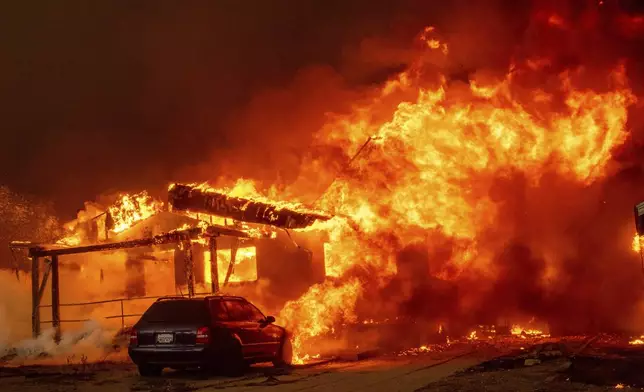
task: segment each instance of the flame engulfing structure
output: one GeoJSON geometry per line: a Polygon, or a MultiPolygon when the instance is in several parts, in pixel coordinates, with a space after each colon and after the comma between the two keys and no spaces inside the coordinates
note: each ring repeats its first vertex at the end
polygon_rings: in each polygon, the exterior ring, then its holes
{"type": "MultiPolygon", "coordinates": [[[[571,283],[555,288],[553,277],[567,278],[566,261],[582,255],[576,255],[556,225],[564,217],[553,215],[550,222],[544,222],[534,204],[540,199],[552,212],[564,204],[544,190],[549,186],[576,196],[605,177],[613,150],[627,140],[627,109],[636,100],[628,85],[624,67],[619,64],[598,76],[580,68],[554,72],[548,58],[534,58],[513,65],[503,79],[474,75],[469,84],[452,81],[441,75],[433,75],[421,60],[384,86],[370,104],[357,108],[353,114],[337,118],[318,132],[316,142],[332,151],[342,151],[350,168],[335,179],[318,205],[340,217],[314,226],[330,230],[330,242],[326,247],[326,267],[336,279],[332,286],[315,286],[300,299],[288,305],[281,315],[303,339],[359,312],[398,311],[403,300],[415,295],[401,288],[392,296],[390,281],[400,274],[400,254],[413,247],[417,256],[413,263],[422,265],[427,277],[411,274],[410,279],[425,280],[430,274],[456,282],[461,291],[453,309],[445,312],[476,315],[496,307],[490,314],[509,312],[542,312],[541,316],[552,316],[538,308],[551,301],[555,310],[558,297],[571,283]],[[370,299],[370,310],[360,304],[360,298],[370,299]],[[326,289],[334,294],[330,297],[325,296],[326,289]]],[[[422,36],[428,49],[448,53],[448,49],[428,35],[434,30],[426,29],[422,36]]],[[[311,168],[321,168],[318,158],[311,158],[311,168]]],[[[434,304],[429,312],[436,314],[443,305],[434,304]]],[[[565,219],[583,213],[566,211],[565,219]]],[[[306,347],[299,340],[294,348],[306,347]]]]}
{"type": "Polygon", "coordinates": [[[318,354],[310,353],[312,348],[304,346],[310,339],[332,331],[333,326],[340,322],[356,322],[356,317],[352,308],[346,306],[356,302],[360,293],[360,282],[355,278],[340,285],[336,285],[330,282],[314,286],[301,298],[287,304],[280,314],[280,319],[291,321],[291,327],[294,327],[292,340],[295,363],[302,363],[308,358],[318,354]]]}
{"type": "Polygon", "coordinates": [[[113,205],[107,208],[113,222],[111,231],[118,233],[127,229],[137,222],[146,219],[162,210],[164,204],[150,197],[147,192],[144,191],[133,195],[126,194],[122,195],[113,205]]]}
{"type": "Polygon", "coordinates": [[[114,202],[106,208],[94,203],[85,203],[85,209],[79,212],[76,219],[64,225],[67,235],[56,241],[57,244],[71,247],[96,242],[98,236],[102,240],[108,240],[108,233],[116,234],[124,232],[137,223],[154,215],[163,210],[164,204],[150,196],[145,190],[135,194],[119,194],[114,202]],[[97,231],[100,231],[102,235],[98,235],[97,231]]]}
{"type": "MultiPolygon", "coordinates": [[[[606,70],[563,67],[547,55],[523,58],[514,62],[504,75],[476,73],[466,83],[438,73],[432,61],[453,52],[432,27],[419,34],[422,52],[418,61],[381,87],[351,113],[334,117],[313,136],[317,153],[307,157],[301,169],[302,176],[284,193],[311,196],[315,207],[331,212],[334,218],[288,203],[274,203],[258,195],[251,181],[231,190],[214,189],[204,184],[172,185],[169,190],[170,203],[175,210],[216,215],[236,220],[302,230],[325,230],[328,234],[324,257],[327,280],[285,305],[278,319],[292,330],[295,362],[318,354],[313,348],[314,339],[345,323],[372,318],[393,318],[403,315],[449,318],[495,318],[516,312],[551,319],[588,320],[590,309],[612,322],[632,305],[613,294],[625,295],[626,279],[610,269],[613,278],[602,281],[602,295],[596,287],[596,279],[609,277],[606,260],[615,261],[600,242],[616,236],[600,229],[592,231],[577,223],[604,196],[599,186],[609,172],[613,151],[628,139],[628,109],[636,100],[628,85],[625,66],[618,62],[606,70]],[[429,284],[432,275],[454,283],[459,292],[451,297],[435,296],[429,284]],[[312,177],[324,186],[322,198],[310,194],[312,177]],[[338,174],[337,167],[347,168],[338,174]]],[[[115,231],[122,230],[161,207],[144,195],[125,198],[112,212],[115,231]]],[[[563,16],[545,13],[546,25],[564,34],[575,29],[563,16]]],[[[539,331],[516,328],[511,332],[523,336],[546,336],[539,331]]],[[[639,249],[640,241],[633,241],[633,249],[639,249]]]]}

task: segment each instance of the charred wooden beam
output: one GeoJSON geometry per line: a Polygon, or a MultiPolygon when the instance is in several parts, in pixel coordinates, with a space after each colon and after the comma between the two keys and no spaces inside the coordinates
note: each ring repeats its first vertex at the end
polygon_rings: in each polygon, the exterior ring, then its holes
{"type": "Polygon", "coordinates": [[[304,228],[309,226],[318,220],[326,221],[331,217],[311,212],[297,211],[293,209],[254,200],[229,196],[225,194],[213,191],[206,191],[189,185],[175,184],[168,190],[169,202],[174,209],[215,215],[244,222],[262,224],[291,229],[304,228]]]}
{"type": "Polygon", "coordinates": [[[251,238],[251,236],[245,231],[223,226],[217,225],[209,225],[206,229],[203,235],[207,237],[214,237],[225,236],[245,238],[251,238]]]}
{"type": "Polygon", "coordinates": [[[193,228],[185,230],[179,230],[159,235],[153,237],[126,241],[106,243],[74,247],[68,247],[52,245],[38,245],[29,247],[29,253],[31,257],[41,257],[66,255],[84,253],[119,250],[119,249],[161,245],[171,243],[177,243],[182,241],[186,238],[197,238],[202,232],[202,228],[193,228]]]}

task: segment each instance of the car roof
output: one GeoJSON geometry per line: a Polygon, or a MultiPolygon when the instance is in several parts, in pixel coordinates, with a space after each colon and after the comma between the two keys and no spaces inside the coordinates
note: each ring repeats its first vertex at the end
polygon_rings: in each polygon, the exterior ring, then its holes
{"type": "Polygon", "coordinates": [[[204,297],[196,297],[174,296],[168,296],[162,297],[157,299],[156,302],[167,301],[176,301],[180,300],[197,301],[203,301],[209,299],[228,299],[241,300],[249,302],[246,298],[240,296],[222,295],[209,295],[204,297]]]}

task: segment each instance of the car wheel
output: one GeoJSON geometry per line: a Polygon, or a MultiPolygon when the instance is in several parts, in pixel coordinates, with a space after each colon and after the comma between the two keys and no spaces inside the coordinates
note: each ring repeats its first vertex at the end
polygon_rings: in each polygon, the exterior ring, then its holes
{"type": "Polygon", "coordinates": [[[140,375],[146,377],[157,377],[161,375],[162,373],[163,368],[160,366],[151,365],[147,364],[142,364],[138,365],[138,370],[140,375]]]}
{"type": "Polygon", "coordinates": [[[276,358],[274,359],[273,364],[276,367],[287,367],[292,365],[292,360],[293,354],[292,343],[288,337],[284,337],[279,350],[276,358]]]}

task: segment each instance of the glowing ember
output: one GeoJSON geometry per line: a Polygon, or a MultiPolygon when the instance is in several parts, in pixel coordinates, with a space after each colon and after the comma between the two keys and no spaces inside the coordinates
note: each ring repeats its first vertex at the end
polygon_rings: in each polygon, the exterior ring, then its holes
{"type": "Polygon", "coordinates": [[[296,358],[293,359],[293,364],[302,364],[307,363],[320,358],[322,356],[319,354],[312,355],[306,354],[304,356],[296,358]]]}
{"type": "Polygon", "coordinates": [[[427,353],[432,351],[430,347],[424,345],[416,348],[412,348],[398,353],[398,356],[416,356],[420,354],[427,353]]]}
{"type": "Polygon", "coordinates": [[[550,335],[543,332],[543,331],[536,329],[525,329],[520,326],[516,325],[513,325],[511,330],[511,334],[516,336],[520,336],[521,338],[532,337],[549,337],[550,335]]]}
{"type": "Polygon", "coordinates": [[[472,331],[467,337],[468,340],[473,341],[471,340],[476,340],[477,338],[477,333],[476,331],[472,331]]]}
{"type": "Polygon", "coordinates": [[[113,220],[112,232],[118,233],[128,229],[135,223],[148,218],[163,209],[163,203],[157,201],[150,197],[144,190],[143,192],[132,195],[127,194],[121,195],[118,201],[107,209],[113,220]]]}
{"type": "Polygon", "coordinates": [[[644,236],[640,236],[636,234],[635,235],[633,238],[632,245],[632,250],[639,253],[641,249],[642,244],[644,244],[644,236]]]}
{"type": "Polygon", "coordinates": [[[638,338],[634,339],[630,341],[629,342],[630,345],[643,345],[644,343],[644,335],[643,335],[638,338]]]}

